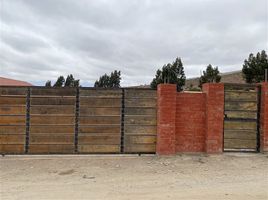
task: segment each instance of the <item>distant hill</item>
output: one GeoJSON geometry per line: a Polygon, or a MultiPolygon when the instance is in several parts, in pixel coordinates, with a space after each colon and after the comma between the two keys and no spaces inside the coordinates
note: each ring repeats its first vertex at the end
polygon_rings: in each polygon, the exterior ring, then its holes
{"type": "MultiPolygon", "coordinates": [[[[226,83],[245,83],[244,78],[243,80],[243,75],[241,70],[237,71],[234,71],[225,73],[221,73],[221,82],[226,83]]],[[[195,78],[191,78],[186,80],[185,88],[188,89],[192,86],[194,88],[198,87],[199,85],[199,77],[195,78]]]]}
{"type": "MultiPolygon", "coordinates": [[[[234,71],[220,74],[222,78],[221,77],[221,82],[226,83],[245,83],[244,79],[243,78],[242,71],[240,70],[238,71],[234,71]]],[[[191,84],[193,88],[198,88],[199,84],[199,77],[195,77],[197,78],[190,78],[186,80],[185,88],[186,90],[190,88],[191,84]]],[[[138,86],[131,86],[128,88],[150,88],[150,85],[140,85],[138,86]]]]}

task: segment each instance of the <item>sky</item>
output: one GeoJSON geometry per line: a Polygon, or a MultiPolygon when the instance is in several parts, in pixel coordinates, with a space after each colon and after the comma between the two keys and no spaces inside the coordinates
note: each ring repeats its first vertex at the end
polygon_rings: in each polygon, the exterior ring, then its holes
{"type": "Polygon", "coordinates": [[[128,86],[149,84],[155,75],[156,70],[160,68],[165,64],[173,62],[176,57],[181,57],[187,78],[200,76],[201,71],[205,69],[208,64],[219,67],[220,72],[236,71],[242,69],[243,62],[249,54],[268,49],[268,0],[134,0],[0,0],[0,76],[27,81],[37,85],[44,85],[47,80],[55,81],[59,75],[73,74],[76,79],[80,79],[82,86],[92,86],[99,77],[114,70],[121,70],[122,76],[121,86],[128,86]]]}

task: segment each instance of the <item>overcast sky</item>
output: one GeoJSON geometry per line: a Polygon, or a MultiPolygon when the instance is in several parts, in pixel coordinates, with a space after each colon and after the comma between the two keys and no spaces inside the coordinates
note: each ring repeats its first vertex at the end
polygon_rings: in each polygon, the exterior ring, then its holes
{"type": "Polygon", "coordinates": [[[122,86],[148,84],[154,76],[156,70],[165,64],[174,60],[177,56],[182,58],[187,77],[200,76],[200,70],[204,70],[210,62],[213,66],[218,66],[221,72],[240,70],[244,60],[251,52],[255,53],[268,48],[268,0],[262,0],[116,0],[0,0],[0,76],[23,80],[36,84],[43,85],[45,81],[49,79],[53,81],[60,75],[66,75],[71,73],[80,80],[83,86],[91,86],[99,76],[114,70],[122,70],[122,86]]]}

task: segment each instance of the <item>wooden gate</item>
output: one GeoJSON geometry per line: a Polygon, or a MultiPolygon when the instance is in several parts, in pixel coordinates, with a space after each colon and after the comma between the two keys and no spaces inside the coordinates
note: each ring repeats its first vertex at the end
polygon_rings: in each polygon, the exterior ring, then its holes
{"type": "Polygon", "coordinates": [[[148,89],[135,89],[131,88],[113,89],[79,88],[57,88],[35,87],[0,87],[0,153],[25,153],[34,154],[65,153],[155,153],[156,143],[156,91],[148,89]]]}
{"type": "Polygon", "coordinates": [[[259,109],[260,89],[257,85],[239,84],[225,84],[225,105],[224,110],[225,114],[224,123],[224,151],[259,151],[259,109]]]}

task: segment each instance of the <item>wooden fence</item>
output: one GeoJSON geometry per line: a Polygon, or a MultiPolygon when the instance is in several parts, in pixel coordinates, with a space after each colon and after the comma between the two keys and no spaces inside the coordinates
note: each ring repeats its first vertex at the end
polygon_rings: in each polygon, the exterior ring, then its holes
{"type": "Polygon", "coordinates": [[[131,89],[133,88],[111,89],[79,88],[56,88],[34,87],[0,87],[0,150],[1,153],[15,153],[20,154],[27,153],[31,154],[60,153],[154,153],[156,140],[156,91],[145,89],[131,89]]]}

